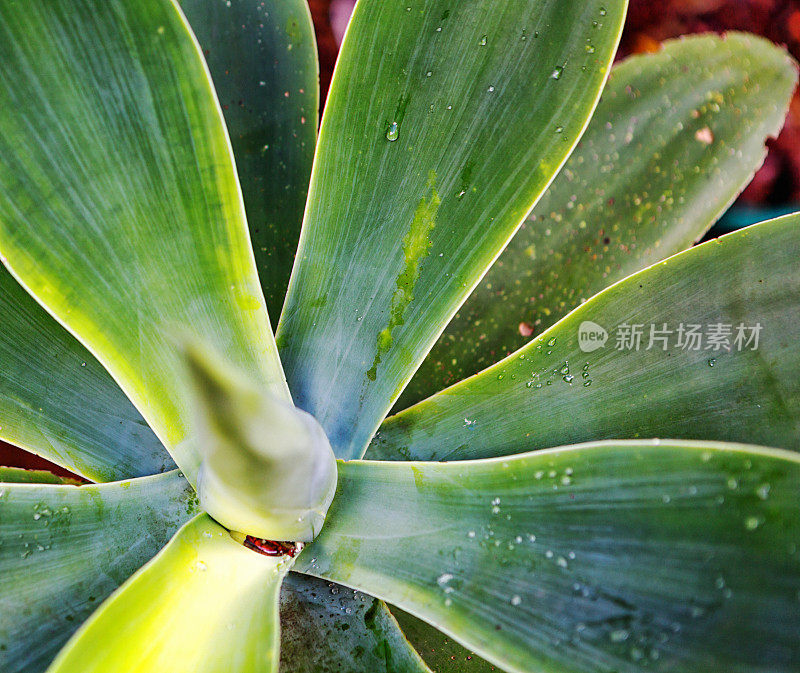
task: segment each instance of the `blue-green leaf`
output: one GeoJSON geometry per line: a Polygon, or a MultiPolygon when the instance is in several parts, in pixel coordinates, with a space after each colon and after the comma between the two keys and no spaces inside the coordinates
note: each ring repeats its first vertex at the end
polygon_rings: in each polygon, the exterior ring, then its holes
{"type": "Polygon", "coordinates": [[[0,425],[0,438],[32,452],[94,481],[109,481],[158,473],[175,467],[172,459],[135,408],[98,361],[24,291],[8,272],[0,264],[0,425]]]}
{"type": "Polygon", "coordinates": [[[243,194],[257,266],[270,315],[277,317],[282,307],[298,241],[316,140],[319,98],[317,53],[311,17],[305,0],[180,0],[180,4],[204,52],[230,135],[243,194]]]}
{"type": "Polygon", "coordinates": [[[199,462],[195,446],[185,440],[191,401],[174,335],[180,331],[199,334],[232,363],[260,378],[279,395],[288,397],[256,270],[227,131],[200,49],[177,5],[169,0],[72,0],[31,4],[0,2],[0,140],[0,254],[15,277],[99,359],[131,399],[192,482],[199,462]]]}
{"type": "Polygon", "coordinates": [[[66,640],[112,591],[160,550],[177,529],[197,511],[197,502],[193,490],[177,470],[166,474],[101,485],[72,486],[30,483],[0,483],[0,669],[5,673],[36,673],[43,671],[66,640]]]}
{"type": "Polygon", "coordinates": [[[281,593],[281,657],[280,672],[285,673],[316,673],[340,671],[348,673],[430,673],[421,658],[409,644],[394,618],[382,601],[333,583],[291,572],[285,579],[281,593]]]}
{"type": "Polygon", "coordinates": [[[657,437],[748,442],[800,450],[800,356],[794,335],[800,316],[800,268],[795,261],[800,237],[800,215],[791,215],[744,229],[678,254],[620,282],[586,302],[531,343],[490,368],[386,420],[368,453],[369,458],[440,460],[486,457],[516,453],[521,445],[531,449],[599,439],[657,437]]]}
{"type": "Polygon", "coordinates": [[[362,0],[356,7],[342,47],[321,126],[303,231],[277,336],[295,403],[320,420],[339,458],[360,457],[374,431],[452,315],[508,241],[574,147],[594,109],[615,51],[625,11],[626,0],[593,0],[565,3],[560,0],[410,0],[406,2],[362,0]]]}
{"type": "Polygon", "coordinates": [[[295,569],[368,592],[427,621],[504,670],[516,673],[573,673],[666,671],[790,673],[800,657],[800,458],[794,453],[741,445],[653,440],[601,442],[485,460],[444,463],[385,463],[371,461],[340,463],[339,490],[323,533],[300,554],[295,569]]]}
{"type": "Polygon", "coordinates": [[[797,78],[797,64],[782,50],[764,39],[740,33],[692,36],[667,42],[658,53],[631,57],[614,68],[594,116],[575,151],[515,237],[455,317],[396,404],[403,408],[492,364],[522,346],[588,298],[622,278],[686,248],[701,237],[749,181],[765,155],[764,141],[781,129],[797,78]]]}
{"type": "Polygon", "coordinates": [[[269,557],[248,549],[234,540],[228,531],[202,513],[183,526],[163,550],[135,574],[101,606],[64,647],[48,670],[52,673],[162,672],[185,673],[277,673],[279,658],[279,632],[278,609],[280,585],[290,566],[285,557],[269,557]]]}

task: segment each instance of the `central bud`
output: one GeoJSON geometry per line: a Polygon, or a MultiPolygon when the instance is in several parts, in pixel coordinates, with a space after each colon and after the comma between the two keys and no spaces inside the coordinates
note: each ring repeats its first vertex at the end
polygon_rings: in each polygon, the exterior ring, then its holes
{"type": "Polygon", "coordinates": [[[188,351],[190,369],[196,386],[198,403],[195,432],[202,459],[197,481],[197,488],[201,507],[225,527],[256,539],[309,542],[320,532],[336,490],[337,478],[336,460],[324,431],[316,419],[238,372],[223,368],[196,347],[188,351]]]}

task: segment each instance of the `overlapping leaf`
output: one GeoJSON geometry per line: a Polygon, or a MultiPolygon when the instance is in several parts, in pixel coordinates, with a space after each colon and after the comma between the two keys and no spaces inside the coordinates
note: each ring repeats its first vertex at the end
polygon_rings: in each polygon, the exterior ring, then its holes
{"type": "Polygon", "coordinates": [[[281,582],[289,567],[283,557],[268,557],[248,549],[234,540],[226,530],[202,513],[185,525],[162,551],[132,577],[96,611],[75,635],[48,669],[49,673],[128,671],[170,671],[174,673],[219,673],[223,671],[242,673],[278,672],[279,642],[278,603],[281,582]]]}
{"type": "Polygon", "coordinates": [[[349,462],[340,464],[340,488],[324,532],[300,555],[295,569],[372,593],[426,620],[506,671],[591,672],[600,670],[630,673],[651,668],[662,671],[793,671],[800,652],[800,611],[796,610],[800,585],[800,556],[796,542],[800,527],[800,462],[794,453],[737,445],[653,440],[601,442],[487,460],[444,463],[349,462]]]}
{"type": "Polygon", "coordinates": [[[169,455],[134,407],[99,362],[32,299],[4,268],[0,265],[0,413],[0,437],[94,481],[108,481],[157,473],[175,467],[169,455]]]}
{"type": "MultiPolygon", "coordinates": [[[[71,486],[34,483],[0,483],[0,669],[5,673],[36,673],[43,670],[68,638],[104,599],[164,545],[181,524],[198,511],[193,490],[176,470],[167,474],[102,485],[71,486]]],[[[34,476],[23,470],[14,475],[5,470],[0,473],[0,480],[21,482],[34,476]]]]}
{"type": "Polygon", "coordinates": [[[27,469],[12,467],[0,466],[0,483],[27,483],[50,484],[68,484],[77,485],[74,480],[63,478],[44,470],[27,469]]]}
{"type": "Polygon", "coordinates": [[[596,111],[580,143],[519,232],[452,321],[396,405],[403,408],[488,366],[523,345],[585,300],[626,276],[688,247],[708,229],[750,179],[765,156],[764,140],[780,130],[797,77],[797,67],[783,49],[752,35],[730,33],[723,37],[703,35],[667,42],[659,53],[630,58],[615,67],[596,111]]]}
{"type": "Polygon", "coordinates": [[[174,338],[176,331],[198,333],[237,365],[262,378],[278,394],[288,397],[260,288],[225,125],[200,51],[176,5],[168,0],[112,0],[98,4],[89,0],[71,0],[59,3],[0,3],[0,134],[0,253],[16,278],[99,359],[132,400],[191,481],[198,465],[195,449],[184,441],[189,407],[174,338]]]}
{"type": "Polygon", "coordinates": [[[446,673],[450,671],[464,671],[470,673],[492,673],[498,670],[495,666],[463,647],[459,643],[429,624],[394,606],[390,609],[406,637],[419,653],[427,664],[438,673],[446,673]]]}
{"type": "Polygon", "coordinates": [[[233,0],[229,2],[202,0],[180,0],[180,4],[204,51],[230,134],[243,194],[257,266],[270,316],[277,317],[281,310],[299,236],[316,140],[319,95],[317,54],[312,22],[305,0],[233,0]]]}
{"type": "Polygon", "coordinates": [[[323,118],[301,241],[278,333],[282,357],[296,403],[319,419],[340,458],[360,457],[373,432],[456,309],[500,251],[569,154],[591,115],[615,50],[625,10],[624,0],[565,3],[556,1],[416,0],[400,3],[365,0],[358,3],[345,38],[323,118]]]}
{"type": "Polygon", "coordinates": [[[281,659],[280,670],[284,673],[318,673],[330,671],[346,671],[350,673],[431,673],[406,640],[397,623],[381,600],[330,582],[325,582],[312,577],[291,573],[285,579],[281,594],[281,659]]]}
{"type": "Polygon", "coordinates": [[[800,237],[800,216],[791,215],[748,228],[686,251],[624,280],[590,300],[525,347],[494,366],[386,420],[367,455],[371,458],[440,460],[485,457],[516,453],[521,445],[533,449],[607,438],[665,437],[750,442],[800,450],[800,358],[794,337],[800,314],[800,275],[795,255],[800,237]]]}

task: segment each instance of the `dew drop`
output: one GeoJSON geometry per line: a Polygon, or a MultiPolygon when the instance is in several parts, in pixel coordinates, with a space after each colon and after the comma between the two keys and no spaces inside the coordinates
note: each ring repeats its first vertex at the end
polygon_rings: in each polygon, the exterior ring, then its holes
{"type": "Polygon", "coordinates": [[[617,629],[609,632],[609,637],[611,641],[616,643],[623,642],[629,638],[629,632],[625,629],[617,629]]]}
{"type": "Polygon", "coordinates": [[[750,531],[752,531],[759,527],[762,522],[760,518],[755,516],[751,516],[746,518],[745,523],[745,528],[750,531]]]}
{"type": "Polygon", "coordinates": [[[397,122],[392,122],[388,130],[387,131],[386,136],[387,140],[392,142],[397,140],[399,136],[399,131],[397,122]]]}
{"type": "Polygon", "coordinates": [[[562,66],[556,66],[552,72],[551,74],[551,78],[556,80],[560,79],[563,73],[564,67],[562,66]]]}
{"type": "Polygon", "coordinates": [[[510,601],[511,605],[515,606],[519,606],[521,604],[522,600],[520,596],[518,595],[513,595],[510,601]]]}
{"type": "Polygon", "coordinates": [[[480,40],[479,45],[482,46],[486,46],[487,44],[487,35],[483,35],[480,40]]]}
{"type": "Polygon", "coordinates": [[[454,575],[450,573],[443,573],[437,578],[437,582],[440,587],[447,593],[452,593],[454,589],[448,584],[454,579],[454,575]]]}

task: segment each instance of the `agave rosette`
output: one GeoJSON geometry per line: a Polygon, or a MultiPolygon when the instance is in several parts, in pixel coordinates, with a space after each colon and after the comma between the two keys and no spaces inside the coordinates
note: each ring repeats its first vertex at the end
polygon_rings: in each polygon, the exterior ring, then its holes
{"type": "Polygon", "coordinates": [[[796,66],[781,49],[747,34],[687,38],[611,67],[625,14],[625,1],[360,0],[349,25],[317,139],[317,70],[313,30],[305,1],[93,0],[30,3],[0,0],[0,316],[0,436],[95,483],[79,485],[9,467],[0,471],[0,668],[7,673],[45,671],[406,671],[490,670],[525,671],[791,671],[800,655],[800,463],[800,363],[793,335],[800,308],[796,215],[773,220],[690,249],[742,189],[764,158],[764,140],[779,130],[796,81],[796,66]],[[274,338],[268,314],[280,318],[274,338]]]}

